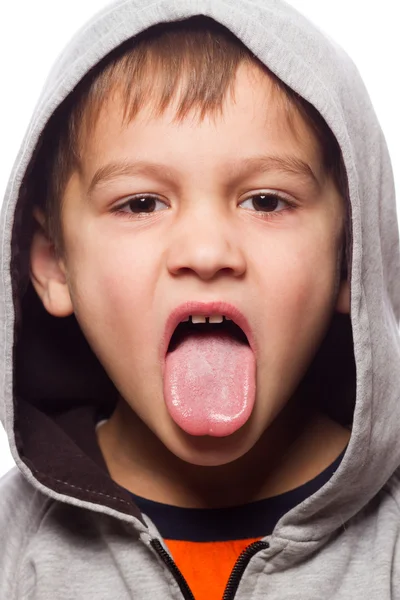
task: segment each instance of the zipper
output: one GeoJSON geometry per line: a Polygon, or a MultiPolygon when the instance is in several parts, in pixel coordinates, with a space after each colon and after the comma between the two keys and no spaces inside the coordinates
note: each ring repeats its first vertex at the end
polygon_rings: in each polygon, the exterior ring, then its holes
{"type": "Polygon", "coordinates": [[[172,558],[169,554],[164,548],[161,543],[158,539],[152,539],[150,543],[156,551],[163,561],[177,582],[180,589],[185,600],[196,600],[186,580],[176,564],[172,558]]]}
{"type": "Polygon", "coordinates": [[[233,568],[223,595],[223,600],[234,600],[236,593],[245,570],[252,557],[260,551],[264,549],[268,549],[270,545],[268,542],[256,541],[243,550],[236,562],[233,568]]]}
{"type": "MultiPolygon", "coordinates": [[[[243,550],[236,562],[233,568],[223,595],[222,600],[234,600],[236,593],[245,570],[252,557],[260,551],[269,548],[269,542],[256,541],[243,550]]],[[[150,543],[163,561],[177,582],[183,596],[184,600],[196,600],[187,582],[182,573],[168,552],[164,548],[158,539],[152,539],[150,543]]]]}

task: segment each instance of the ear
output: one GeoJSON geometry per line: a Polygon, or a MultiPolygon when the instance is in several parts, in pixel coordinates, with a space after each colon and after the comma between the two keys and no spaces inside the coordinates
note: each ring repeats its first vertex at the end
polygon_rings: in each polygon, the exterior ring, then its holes
{"type": "Polygon", "coordinates": [[[44,213],[38,209],[34,209],[33,215],[38,225],[34,234],[31,247],[30,256],[31,281],[45,308],[52,315],[58,317],[65,317],[73,314],[73,308],[66,276],[66,270],[63,262],[61,258],[57,256],[54,244],[49,238],[46,232],[44,213]]]}
{"type": "Polygon", "coordinates": [[[350,288],[349,283],[347,279],[343,279],[340,283],[338,295],[336,305],[336,311],[343,314],[350,314],[350,288]]]}

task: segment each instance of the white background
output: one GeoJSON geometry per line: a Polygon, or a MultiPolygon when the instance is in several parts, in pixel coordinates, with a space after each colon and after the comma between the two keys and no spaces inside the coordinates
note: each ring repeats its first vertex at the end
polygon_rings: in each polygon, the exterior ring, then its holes
{"type": "MultiPolygon", "coordinates": [[[[66,1],[42,0],[20,0],[16,2],[6,2],[2,0],[0,13],[0,201],[3,197],[10,171],[32,111],[51,65],[75,31],[98,10],[107,4],[107,0],[70,0],[66,1]]],[[[356,63],[365,81],[386,136],[393,163],[397,189],[400,190],[400,136],[399,69],[400,47],[398,28],[397,3],[393,0],[382,0],[378,3],[364,0],[338,0],[329,3],[319,0],[291,0],[291,4],[306,15],[345,48],[356,63]]],[[[0,476],[8,470],[13,464],[4,432],[0,425],[0,476]]],[[[397,206],[400,214],[400,198],[397,206]]]]}

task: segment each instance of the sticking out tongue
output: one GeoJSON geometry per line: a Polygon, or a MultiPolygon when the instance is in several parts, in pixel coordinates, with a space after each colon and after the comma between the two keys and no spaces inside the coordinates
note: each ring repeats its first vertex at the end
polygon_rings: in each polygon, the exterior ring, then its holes
{"type": "Polygon", "coordinates": [[[173,350],[167,353],[166,357],[164,377],[164,396],[169,413],[175,422],[187,433],[196,436],[208,435],[221,437],[230,435],[239,429],[250,417],[255,401],[255,381],[256,367],[254,354],[249,345],[236,339],[226,331],[193,332],[184,336],[173,350]]]}

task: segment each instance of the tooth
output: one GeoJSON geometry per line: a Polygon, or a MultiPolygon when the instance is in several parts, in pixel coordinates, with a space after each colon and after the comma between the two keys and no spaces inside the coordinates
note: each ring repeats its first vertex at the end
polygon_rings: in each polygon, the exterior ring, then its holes
{"type": "Polygon", "coordinates": [[[209,317],[209,323],[222,323],[223,321],[223,316],[221,315],[214,315],[209,317]]]}
{"type": "Polygon", "coordinates": [[[192,323],[195,324],[202,323],[206,323],[206,317],[201,315],[192,315],[192,323]]]}
{"type": "Polygon", "coordinates": [[[224,319],[228,321],[230,321],[233,320],[228,317],[224,316],[224,319]]]}
{"type": "Polygon", "coordinates": [[[188,318],[182,320],[181,322],[188,322],[190,319],[190,317],[186,317],[188,318]]]}

